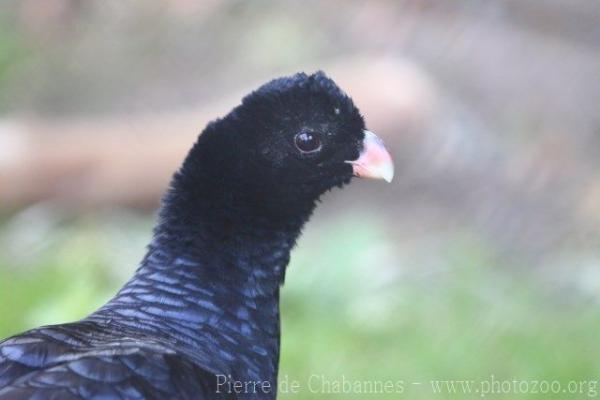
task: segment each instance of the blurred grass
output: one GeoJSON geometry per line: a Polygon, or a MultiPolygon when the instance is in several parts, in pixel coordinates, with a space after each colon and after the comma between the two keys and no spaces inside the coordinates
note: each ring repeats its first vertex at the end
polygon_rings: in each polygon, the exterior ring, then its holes
{"type": "MultiPolygon", "coordinates": [[[[366,215],[347,216],[312,224],[305,234],[293,256],[282,298],[283,329],[280,379],[300,381],[300,394],[282,394],[282,398],[308,399],[367,398],[398,398],[398,394],[382,395],[314,393],[307,390],[310,377],[316,375],[331,379],[403,381],[405,398],[428,399],[433,396],[428,382],[432,379],[456,379],[485,380],[494,375],[496,379],[545,379],[562,381],[595,379],[600,369],[597,334],[600,327],[600,315],[584,301],[556,302],[530,279],[507,266],[499,265],[488,246],[466,233],[454,233],[439,244],[423,248],[419,244],[394,242],[378,218],[366,215]]],[[[108,299],[133,271],[150,236],[151,218],[124,214],[94,219],[65,220],[53,217],[56,211],[37,208],[4,222],[0,234],[0,336],[4,337],[41,324],[58,323],[80,318],[108,299]]],[[[559,395],[509,395],[508,398],[565,398],[559,395]]],[[[435,394],[436,398],[470,398],[460,394],[435,394]]]]}

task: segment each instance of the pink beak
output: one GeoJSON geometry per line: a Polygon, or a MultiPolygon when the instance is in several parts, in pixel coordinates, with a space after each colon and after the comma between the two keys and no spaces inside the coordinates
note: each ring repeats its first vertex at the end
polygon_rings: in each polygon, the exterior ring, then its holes
{"type": "Polygon", "coordinates": [[[354,175],[362,178],[383,179],[389,183],[392,181],[394,174],[394,167],[392,159],[382,140],[373,133],[367,130],[364,131],[363,148],[358,159],[345,162],[352,164],[354,175]]]}

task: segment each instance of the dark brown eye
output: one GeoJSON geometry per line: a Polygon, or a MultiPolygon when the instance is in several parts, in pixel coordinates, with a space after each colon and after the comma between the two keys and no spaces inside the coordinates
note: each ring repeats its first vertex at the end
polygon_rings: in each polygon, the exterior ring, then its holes
{"type": "Polygon", "coordinates": [[[295,135],[294,141],[296,146],[301,152],[306,153],[311,153],[320,150],[321,146],[321,141],[317,134],[310,132],[302,132],[295,135]]]}

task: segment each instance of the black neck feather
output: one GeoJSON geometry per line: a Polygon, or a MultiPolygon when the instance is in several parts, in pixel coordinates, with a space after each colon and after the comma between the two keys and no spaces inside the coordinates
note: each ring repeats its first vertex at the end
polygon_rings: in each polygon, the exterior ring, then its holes
{"type": "Polygon", "coordinates": [[[142,263],[135,275],[111,302],[93,315],[92,319],[110,319],[125,326],[168,337],[184,347],[205,367],[217,373],[230,373],[237,379],[276,382],[279,354],[279,289],[283,282],[291,250],[314,206],[314,200],[300,207],[296,201],[292,214],[283,206],[267,207],[256,199],[266,195],[249,190],[235,180],[235,161],[218,175],[211,167],[201,168],[211,158],[196,154],[191,161],[190,157],[174,178],[171,187],[164,200],[154,238],[142,263]]]}

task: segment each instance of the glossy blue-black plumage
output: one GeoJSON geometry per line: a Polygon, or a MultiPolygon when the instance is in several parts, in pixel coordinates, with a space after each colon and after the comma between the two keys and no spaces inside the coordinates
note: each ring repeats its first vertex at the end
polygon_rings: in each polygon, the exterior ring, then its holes
{"type": "Polygon", "coordinates": [[[270,399],[275,397],[280,344],[279,292],[292,249],[303,225],[308,220],[318,198],[325,190],[348,183],[353,172],[345,160],[356,158],[360,150],[364,126],[361,116],[348,97],[324,74],[309,75],[301,74],[272,81],[251,94],[226,117],[208,125],[176,174],[164,199],[153,240],[138,270],[113,299],[86,318],[78,322],[35,329],[0,342],[0,399],[270,399]],[[322,136],[323,154],[307,157],[293,147],[293,136],[302,129],[310,129],[322,136]],[[224,381],[263,383],[236,394],[224,381]]]}

